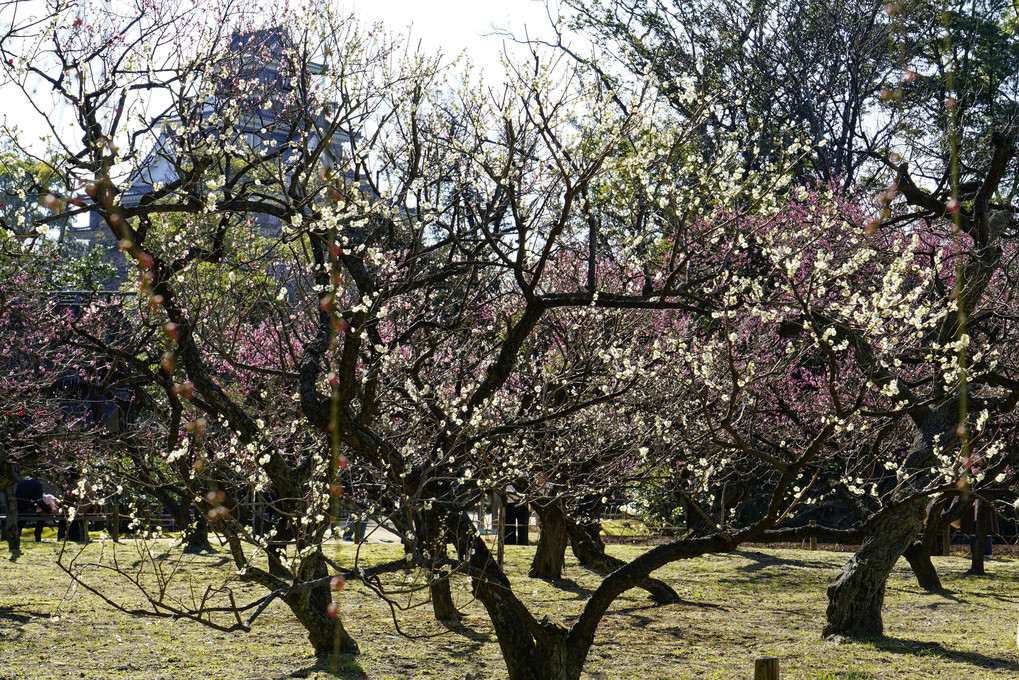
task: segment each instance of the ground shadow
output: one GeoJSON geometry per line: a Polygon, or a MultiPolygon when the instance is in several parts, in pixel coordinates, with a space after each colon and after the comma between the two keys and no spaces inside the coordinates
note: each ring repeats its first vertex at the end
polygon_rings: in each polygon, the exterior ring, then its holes
{"type": "Polygon", "coordinates": [[[1012,572],[1016,571],[1009,565],[1007,570],[1001,569],[981,575],[968,574],[961,571],[954,571],[946,570],[943,572],[939,572],[942,579],[952,581],[964,581],[978,585],[982,585],[993,586],[995,582],[1008,581],[1014,582],[1019,581],[1019,575],[1012,572]]]}
{"type": "Polygon", "coordinates": [[[488,636],[486,636],[475,633],[478,637],[472,643],[462,647],[459,646],[455,649],[447,649],[443,652],[450,658],[460,660],[477,658],[484,644],[488,643],[488,636]]]}
{"type": "Polygon", "coordinates": [[[478,644],[477,646],[471,645],[469,650],[474,651],[490,640],[490,634],[478,632],[461,621],[438,621],[438,623],[452,633],[462,638],[470,640],[478,644]]]}
{"type": "Polygon", "coordinates": [[[669,603],[668,605],[654,604],[646,604],[617,609],[612,609],[613,613],[628,615],[632,613],[648,610],[657,610],[663,606],[678,607],[686,607],[698,609],[712,609],[722,611],[729,611],[725,606],[716,603],[695,601],[680,598],[678,601],[669,603]]]}
{"type": "Polygon", "coordinates": [[[43,618],[49,618],[50,614],[29,610],[6,606],[0,606],[0,621],[8,621],[20,624],[29,623],[32,619],[43,618]]]}
{"type": "MultiPolygon", "coordinates": [[[[567,578],[551,578],[529,577],[534,580],[543,582],[555,588],[556,590],[572,594],[574,597],[568,599],[585,599],[594,593],[594,589],[588,588],[578,584],[575,580],[567,578]]],[[[591,569],[592,573],[600,574],[602,573],[591,569]]]]}
{"type": "Polygon", "coordinates": [[[276,680],[284,680],[308,678],[317,673],[325,673],[331,676],[345,680],[365,678],[367,674],[356,657],[351,655],[336,655],[328,657],[319,658],[311,665],[280,677],[276,680]]]}
{"type": "MultiPolygon", "coordinates": [[[[644,629],[660,620],[660,616],[648,616],[651,612],[660,609],[663,605],[655,604],[651,605],[638,605],[617,609],[612,609],[610,614],[625,616],[635,628],[644,629]]],[[[682,600],[667,606],[681,606],[699,609],[713,609],[721,611],[730,611],[725,607],[716,603],[698,602],[682,600]]],[[[656,631],[681,639],[687,637],[682,629],[676,627],[672,629],[660,629],[656,631]]]]}
{"type": "Polygon", "coordinates": [[[870,640],[875,648],[882,651],[915,656],[932,656],[987,669],[1002,670],[1008,670],[1019,673],[1019,664],[1010,658],[990,656],[976,652],[950,649],[937,642],[922,642],[900,638],[883,637],[870,640]]]}
{"type": "MultiPolygon", "coordinates": [[[[208,561],[201,562],[204,567],[215,568],[221,567],[233,562],[231,557],[213,553],[181,553],[165,552],[153,556],[157,562],[163,562],[170,560],[186,561],[190,559],[207,559],[208,561]]],[[[147,565],[150,561],[148,557],[142,557],[130,563],[130,570],[138,570],[143,564],[147,565]]]]}
{"type": "Polygon", "coordinates": [[[779,555],[760,552],[753,550],[738,550],[727,554],[751,560],[751,564],[737,566],[736,570],[742,572],[756,572],[770,567],[785,566],[795,566],[810,569],[830,570],[834,567],[827,560],[815,557],[816,553],[809,551],[802,551],[806,554],[801,557],[792,558],[779,555]]]}
{"type": "Polygon", "coordinates": [[[639,628],[645,628],[652,623],[654,619],[642,613],[651,607],[644,606],[634,606],[613,611],[612,613],[622,615],[628,617],[631,621],[632,625],[639,628]]]}
{"type": "MultiPolygon", "coordinates": [[[[920,596],[937,597],[941,601],[920,605],[921,608],[935,610],[949,602],[960,604],[964,602],[956,593],[955,591],[945,588],[931,591],[923,590],[919,593],[920,596]]],[[[1006,598],[999,598],[1003,600],[1006,598]]]]}

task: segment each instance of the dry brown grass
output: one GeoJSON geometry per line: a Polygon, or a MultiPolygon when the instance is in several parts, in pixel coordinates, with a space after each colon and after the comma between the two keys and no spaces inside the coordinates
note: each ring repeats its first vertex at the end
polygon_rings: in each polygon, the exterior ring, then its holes
{"type": "MultiPolygon", "coordinates": [[[[737,553],[708,556],[671,565],[658,573],[686,599],[683,604],[656,608],[638,590],[619,600],[603,623],[587,664],[587,678],[722,678],[729,680],[752,677],[753,658],[763,655],[779,656],[786,680],[957,678],[1019,678],[1015,639],[1019,579],[1014,558],[989,560],[987,577],[963,577],[969,562],[962,557],[935,558],[949,592],[933,596],[917,589],[903,561],[889,585],[885,620],[887,639],[838,644],[818,639],[826,603],[824,589],[847,556],[839,553],[751,548],[737,553]]],[[[303,633],[283,606],[272,605],[251,633],[222,634],[185,621],[147,619],[114,612],[95,597],[74,586],[55,565],[56,543],[28,544],[18,563],[0,562],[0,680],[86,678],[266,680],[327,677],[411,680],[418,678],[501,678],[505,675],[496,642],[483,611],[463,587],[459,589],[460,606],[467,615],[463,626],[451,631],[431,620],[429,607],[414,608],[398,616],[403,631],[419,638],[408,638],[396,632],[389,609],[359,584],[351,584],[339,597],[345,624],[363,647],[358,659],[339,659],[332,665],[315,661],[303,633]]],[[[570,560],[564,581],[555,585],[524,576],[533,547],[507,547],[508,566],[518,593],[539,613],[567,621],[579,611],[598,577],[570,560]]],[[[186,573],[218,584],[229,578],[232,571],[223,554],[200,556],[187,566],[186,573]]],[[[373,562],[395,557],[394,546],[368,546],[365,559],[373,562]]],[[[124,583],[105,577],[101,582],[120,598],[130,597],[124,583]]],[[[353,559],[353,547],[336,545],[334,557],[347,565],[353,559]]],[[[609,549],[622,558],[635,553],[640,547],[616,544],[609,549]]]]}

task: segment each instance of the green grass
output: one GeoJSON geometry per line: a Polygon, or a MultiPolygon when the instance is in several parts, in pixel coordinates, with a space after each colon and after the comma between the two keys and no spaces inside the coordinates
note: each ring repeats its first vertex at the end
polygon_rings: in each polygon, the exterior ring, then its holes
{"type": "Polygon", "coordinates": [[[648,536],[650,532],[645,524],[640,519],[611,519],[602,522],[602,533],[607,536],[637,537],[642,536],[648,536]]]}
{"type": "MultiPolygon", "coordinates": [[[[586,679],[751,679],[756,656],[778,656],[784,680],[1000,679],[1019,677],[1015,640],[1019,575],[1011,558],[989,560],[987,577],[964,577],[968,561],[962,557],[934,558],[948,592],[932,596],[918,589],[903,561],[894,573],[886,595],[885,638],[863,642],[832,642],[819,639],[826,602],[824,590],[848,554],[750,548],[733,554],[707,556],[667,566],[655,574],[671,583],[685,601],[669,607],[653,607],[641,591],[631,591],[609,610],[588,659],[586,679]]],[[[0,554],[0,680],[58,678],[276,680],[291,678],[368,678],[382,680],[505,678],[497,643],[481,606],[471,598],[465,582],[457,582],[458,605],[466,615],[463,626],[450,630],[435,622],[419,596],[398,598],[396,605],[412,607],[397,614],[403,636],[394,627],[391,610],[360,584],[350,583],[338,600],[345,625],[364,650],[361,656],[320,663],[312,656],[303,631],[279,602],[271,605],[250,633],[222,634],[187,621],[155,620],[118,613],[70,582],[54,564],[58,545],[27,541],[22,559],[12,565],[0,554]]],[[[578,614],[599,578],[569,559],[563,583],[553,584],[525,577],[534,547],[506,547],[507,565],[517,593],[540,619],[544,615],[567,622],[578,614]]],[[[195,557],[183,570],[203,584],[221,585],[233,573],[225,553],[195,557]]],[[[94,574],[91,579],[125,602],[133,597],[126,583],[94,574]]],[[[368,563],[396,557],[394,546],[368,546],[363,553],[368,563]]],[[[349,543],[328,548],[338,562],[349,565],[355,556],[349,543]]],[[[624,559],[642,548],[615,544],[609,550],[624,559]]],[[[397,574],[392,585],[412,586],[417,576],[397,574]]],[[[230,585],[239,600],[255,591],[235,582],[230,585]]],[[[85,554],[93,556],[109,544],[92,543],[85,554]]],[[[137,559],[122,553],[123,565],[137,559]]]]}

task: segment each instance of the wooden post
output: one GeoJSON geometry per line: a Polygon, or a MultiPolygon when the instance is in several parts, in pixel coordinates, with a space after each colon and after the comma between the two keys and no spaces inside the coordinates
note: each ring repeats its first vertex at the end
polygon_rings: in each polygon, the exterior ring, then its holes
{"type": "MultiPolygon", "coordinates": [[[[817,551],[817,539],[815,535],[810,535],[810,551],[817,551]]],[[[816,527],[818,523],[814,520],[810,520],[809,525],[812,527],[816,527]]]]}
{"type": "Polygon", "coordinates": [[[942,540],[942,554],[947,557],[951,555],[951,526],[949,523],[944,529],[942,540]]]}
{"type": "Polygon", "coordinates": [[[779,680],[779,661],[777,657],[760,657],[755,660],[755,671],[754,680],[779,680]]]}
{"type": "Polygon", "coordinates": [[[110,536],[114,542],[119,542],[120,520],[120,507],[119,503],[114,503],[112,507],[110,530],[110,536]]]}
{"type": "Polygon", "coordinates": [[[361,515],[357,515],[354,524],[354,542],[359,545],[365,541],[367,522],[361,515]]]}

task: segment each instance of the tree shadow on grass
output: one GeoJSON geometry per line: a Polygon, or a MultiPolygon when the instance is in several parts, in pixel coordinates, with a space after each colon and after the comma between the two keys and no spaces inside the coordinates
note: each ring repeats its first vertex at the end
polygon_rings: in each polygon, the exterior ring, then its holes
{"type": "Polygon", "coordinates": [[[802,557],[791,558],[752,550],[738,550],[727,554],[751,560],[751,564],[735,567],[740,572],[756,572],[770,567],[785,566],[794,566],[807,569],[829,570],[834,567],[830,562],[817,556],[817,552],[805,551],[802,557]]]}
{"type": "Polygon", "coordinates": [[[467,645],[458,645],[454,648],[450,649],[446,649],[443,653],[451,659],[461,660],[470,659],[476,659],[482,648],[488,641],[488,636],[482,636],[484,639],[477,640],[467,645]]]}
{"type": "MultiPolygon", "coordinates": [[[[204,568],[215,569],[226,565],[232,562],[232,557],[210,553],[194,554],[196,553],[186,553],[182,555],[178,553],[165,552],[155,555],[156,562],[162,562],[171,559],[175,560],[204,559],[209,559],[201,563],[204,568]]],[[[146,556],[133,561],[129,564],[130,570],[137,570],[144,565],[148,565],[150,561],[146,556]]]]}
{"type": "Polygon", "coordinates": [[[444,627],[450,632],[458,636],[477,643],[477,647],[471,644],[470,648],[480,648],[480,645],[487,643],[490,639],[490,634],[478,632],[461,621],[438,621],[438,623],[444,627]]]}
{"type": "MultiPolygon", "coordinates": [[[[541,581],[548,584],[557,590],[571,594],[575,596],[569,599],[585,599],[589,597],[593,594],[594,590],[578,584],[575,580],[567,578],[560,578],[558,579],[550,578],[528,577],[537,581],[541,581]]],[[[589,570],[593,573],[601,575],[601,573],[591,569],[589,570]]]]}
{"type": "MultiPolygon", "coordinates": [[[[730,611],[724,606],[717,603],[696,601],[680,598],[677,602],[673,602],[663,606],[674,607],[679,607],[697,609],[712,609],[722,611],[730,611]]],[[[617,614],[630,615],[637,612],[648,611],[654,611],[660,609],[663,605],[655,603],[650,604],[640,604],[629,607],[611,610],[617,614]]]]}
{"type": "MultiPolygon", "coordinates": [[[[610,610],[612,615],[621,615],[627,617],[635,628],[644,629],[656,621],[660,620],[660,616],[656,614],[654,617],[647,615],[660,609],[663,605],[653,604],[645,604],[610,610]]],[[[678,603],[669,603],[668,607],[682,607],[698,609],[713,609],[725,612],[727,608],[716,603],[700,602],[681,599],[678,603]]],[[[669,633],[676,637],[675,633],[669,633]]],[[[682,633],[677,637],[683,637],[682,633]]]]}
{"type": "MultiPolygon", "coordinates": [[[[1019,575],[1013,567],[1014,563],[1014,558],[991,558],[985,557],[985,574],[973,574],[968,572],[969,561],[967,555],[966,562],[960,562],[957,555],[954,562],[940,565],[936,560],[935,565],[939,567],[939,573],[945,578],[964,580],[978,583],[985,582],[1004,581],[1019,582],[1019,575]]],[[[935,560],[939,557],[935,556],[935,560]]]]}
{"type": "Polygon", "coordinates": [[[288,675],[281,676],[276,680],[285,680],[309,678],[315,675],[324,674],[330,677],[338,678],[342,680],[364,678],[368,677],[357,658],[351,655],[336,655],[329,657],[319,658],[310,666],[298,670],[288,675]]]}
{"type": "Polygon", "coordinates": [[[29,622],[34,619],[43,618],[49,619],[49,614],[16,607],[4,606],[0,606],[0,621],[9,621],[13,623],[23,624],[29,622]]]}
{"type": "Polygon", "coordinates": [[[957,650],[948,648],[937,642],[921,642],[907,639],[888,637],[882,637],[869,640],[875,649],[882,651],[922,657],[933,657],[957,662],[981,668],[997,670],[1008,670],[1019,673],[1019,664],[1010,658],[996,657],[966,650],[957,650]]]}
{"type": "MultiPolygon", "coordinates": [[[[956,592],[948,589],[943,588],[935,591],[920,591],[919,596],[935,597],[939,600],[925,604],[917,605],[921,608],[935,611],[944,606],[948,606],[952,604],[961,604],[965,601],[957,595],[956,592]]],[[[1000,598],[1004,600],[1007,598],[1000,598]]]]}

